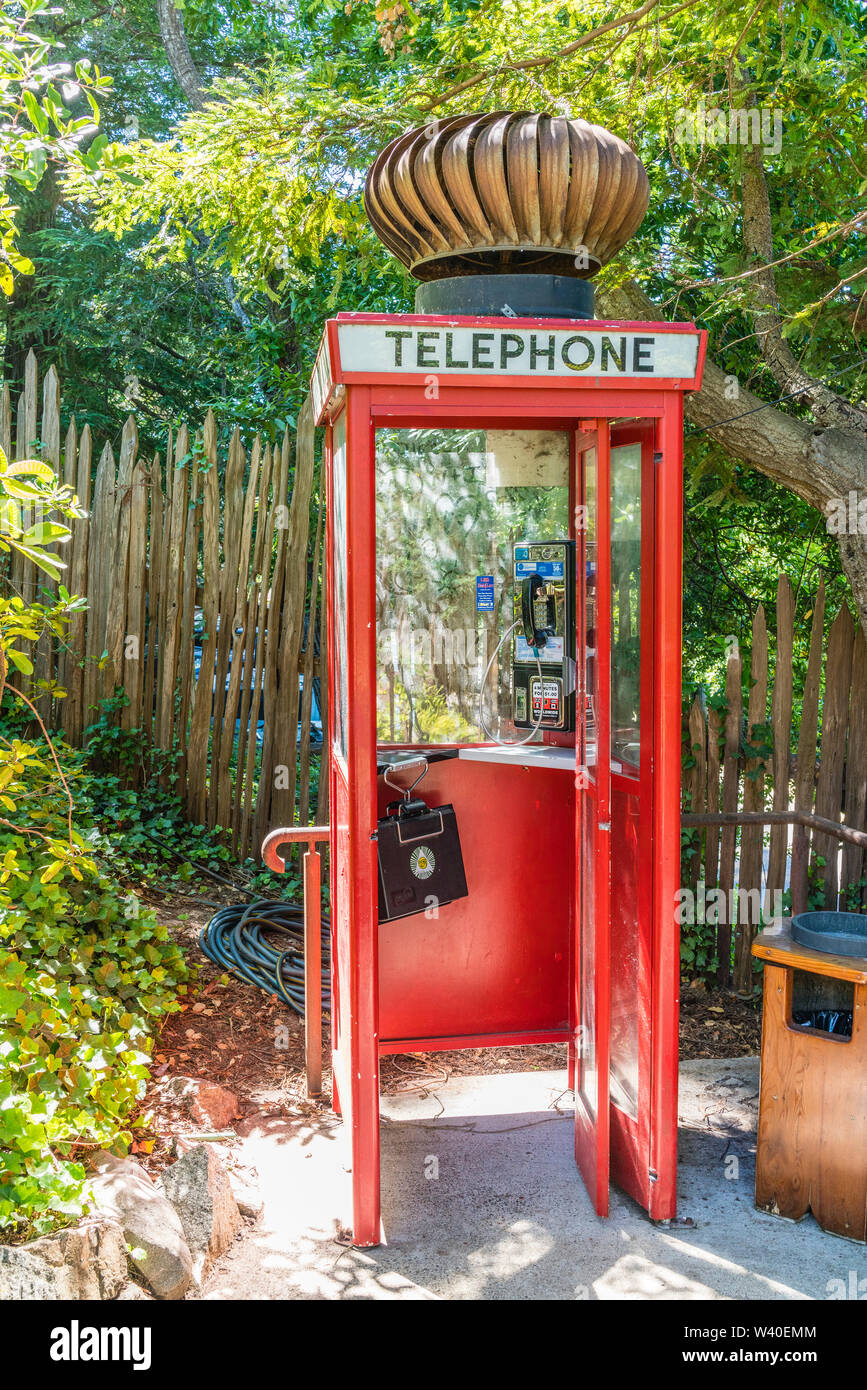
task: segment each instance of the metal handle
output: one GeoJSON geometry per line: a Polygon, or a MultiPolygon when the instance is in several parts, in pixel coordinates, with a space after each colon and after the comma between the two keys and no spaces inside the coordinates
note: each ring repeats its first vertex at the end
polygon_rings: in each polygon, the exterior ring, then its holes
{"type": "Polygon", "coordinates": [[[397,820],[398,833],[398,840],[401,845],[409,845],[424,840],[437,837],[442,834],[444,829],[442,813],[440,811],[439,815],[440,827],[438,831],[428,833],[428,831],[420,835],[405,839],[401,834],[401,823],[399,819],[397,820]]]}
{"type": "Polygon", "coordinates": [[[387,785],[401,793],[405,802],[410,800],[412,792],[429,770],[429,762],[425,757],[421,756],[405,763],[394,765],[386,769],[383,775],[387,785]],[[389,773],[406,770],[404,769],[417,766],[422,765],[422,771],[409,788],[405,788],[390,780],[389,773]]]}

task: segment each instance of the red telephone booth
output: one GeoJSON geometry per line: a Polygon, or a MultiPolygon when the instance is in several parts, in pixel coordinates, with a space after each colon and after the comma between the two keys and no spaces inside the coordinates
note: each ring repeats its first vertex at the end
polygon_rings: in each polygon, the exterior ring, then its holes
{"type": "Polygon", "coordinates": [[[325,431],[328,508],[327,542],[334,1099],[352,1136],[353,1240],[361,1246],[380,1242],[378,1059],[386,1053],[565,1042],[575,1089],[575,1159],[598,1214],[607,1214],[611,1179],[659,1220],[675,1214],[679,947],[675,910],[680,855],[682,394],[700,385],[705,336],[692,325],[523,317],[343,314],[328,322],[313,379],[314,410],[325,431]],[[467,892],[443,904],[383,919],[378,890],[378,828],[397,792],[418,774],[398,753],[425,754],[428,770],[418,790],[430,807],[454,807],[467,892]],[[549,646],[533,646],[534,603],[548,585],[549,646]]]}

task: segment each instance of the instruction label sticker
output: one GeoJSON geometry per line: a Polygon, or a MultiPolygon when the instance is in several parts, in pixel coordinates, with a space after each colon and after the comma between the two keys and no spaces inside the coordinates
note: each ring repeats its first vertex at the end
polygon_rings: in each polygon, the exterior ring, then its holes
{"type": "Polygon", "coordinates": [[[494,576],[476,576],[476,612],[493,612],[495,608],[494,581],[494,576]]]}
{"type": "Polygon", "coordinates": [[[519,550],[516,554],[515,577],[519,580],[537,573],[541,578],[556,579],[564,579],[564,565],[562,561],[545,561],[521,560],[519,550]]]}

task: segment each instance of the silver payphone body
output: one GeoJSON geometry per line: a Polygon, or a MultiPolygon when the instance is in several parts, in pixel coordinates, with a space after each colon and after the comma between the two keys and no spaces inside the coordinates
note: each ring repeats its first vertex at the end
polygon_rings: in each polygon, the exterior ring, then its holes
{"type": "Polygon", "coordinates": [[[512,661],[512,719],[515,727],[570,732],[575,729],[575,620],[574,603],[575,557],[574,542],[567,540],[516,542],[513,547],[514,626],[512,661]]]}

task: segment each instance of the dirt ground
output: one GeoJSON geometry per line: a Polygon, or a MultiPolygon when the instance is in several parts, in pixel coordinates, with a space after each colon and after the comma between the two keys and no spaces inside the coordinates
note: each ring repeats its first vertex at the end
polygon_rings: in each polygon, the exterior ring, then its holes
{"type": "MultiPolygon", "coordinates": [[[[241,1120],[251,1114],[314,1112],[331,1106],[330,1039],[326,1020],[323,1041],[323,1093],[317,1101],[306,1098],[304,1080],[304,1036],[302,1020],[275,996],[268,996],[217,968],[202,955],[197,943],[199,933],[214,909],[181,899],[169,907],[164,897],[157,905],[163,919],[190,948],[191,958],[202,966],[195,986],[181,1010],[167,1020],[156,1049],[151,1083],[141,1109],[133,1151],[140,1163],[154,1172],[176,1158],[185,1136],[201,1138],[201,1130],[174,1092],[173,1077],[189,1077],[219,1083],[238,1097],[241,1120]]],[[[550,1045],[386,1056],[381,1063],[381,1083],[384,1094],[421,1093],[450,1076],[539,1070],[565,1066],[566,1045],[550,1045]]],[[[682,989],[680,1031],[682,1059],[745,1057],[760,1050],[761,1000],[747,1000],[694,983],[682,989]]]]}

